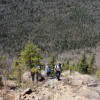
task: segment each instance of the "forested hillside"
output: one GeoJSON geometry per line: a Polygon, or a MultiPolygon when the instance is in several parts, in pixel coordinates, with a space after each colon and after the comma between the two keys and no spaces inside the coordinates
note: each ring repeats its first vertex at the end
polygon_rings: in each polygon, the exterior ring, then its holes
{"type": "Polygon", "coordinates": [[[0,0],[0,49],[4,52],[15,54],[16,54],[20,53],[18,52],[23,49],[25,43],[30,40],[31,41],[37,45],[42,49],[42,51],[48,52],[57,51],[61,51],[69,49],[74,49],[95,46],[97,42],[98,44],[100,41],[100,0],[0,0]]]}

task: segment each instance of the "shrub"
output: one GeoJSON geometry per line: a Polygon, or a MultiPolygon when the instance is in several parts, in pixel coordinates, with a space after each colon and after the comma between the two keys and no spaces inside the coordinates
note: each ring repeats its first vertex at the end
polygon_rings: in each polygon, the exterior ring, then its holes
{"type": "Polygon", "coordinates": [[[100,81],[100,70],[97,70],[96,72],[96,76],[100,81]]]}
{"type": "Polygon", "coordinates": [[[93,67],[95,59],[95,55],[93,54],[91,54],[88,60],[85,54],[83,54],[77,66],[77,70],[81,73],[86,74],[93,74],[93,67]]]}
{"type": "Polygon", "coordinates": [[[87,73],[87,67],[86,56],[87,55],[83,54],[78,64],[78,68],[77,68],[80,73],[87,73]]]}
{"type": "Polygon", "coordinates": [[[92,74],[93,72],[93,67],[95,59],[95,55],[93,54],[91,54],[87,63],[88,65],[87,72],[88,74],[92,74]]]}

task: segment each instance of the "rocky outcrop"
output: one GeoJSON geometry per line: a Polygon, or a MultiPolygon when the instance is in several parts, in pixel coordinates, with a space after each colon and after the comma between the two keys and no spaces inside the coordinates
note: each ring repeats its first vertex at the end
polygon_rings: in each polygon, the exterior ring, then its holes
{"type": "MultiPolygon", "coordinates": [[[[62,81],[57,81],[57,79],[56,78],[52,79],[48,78],[43,82],[42,83],[38,82],[39,83],[35,84],[34,85],[32,88],[28,88],[24,90],[20,90],[16,92],[12,91],[9,95],[7,94],[8,97],[11,98],[11,94],[12,95],[13,100],[100,100],[100,82],[98,82],[92,77],[87,75],[83,75],[76,72],[75,73],[71,75],[68,77],[66,77],[65,73],[62,73],[61,80],[62,81]],[[85,79],[86,77],[86,81],[85,79]],[[89,84],[86,84],[87,83],[89,84]],[[94,83],[96,84],[93,84],[94,83]]],[[[8,100],[8,99],[6,99],[4,100],[8,100]]],[[[12,99],[9,99],[10,100],[12,100],[12,99]]]]}
{"type": "Polygon", "coordinates": [[[98,83],[88,83],[87,86],[90,87],[97,87],[98,85],[98,83]]]}
{"type": "Polygon", "coordinates": [[[22,95],[24,96],[24,95],[28,94],[28,95],[32,93],[32,90],[29,88],[27,88],[23,93],[22,95]]]}

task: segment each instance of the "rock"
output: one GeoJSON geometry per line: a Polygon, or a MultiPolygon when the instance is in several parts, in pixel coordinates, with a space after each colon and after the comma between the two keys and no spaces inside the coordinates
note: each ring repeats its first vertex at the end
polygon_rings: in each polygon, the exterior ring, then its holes
{"type": "Polygon", "coordinates": [[[75,94],[82,96],[83,96],[90,99],[94,99],[95,97],[95,100],[96,100],[100,99],[100,96],[98,92],[94,89],[90,87],[84,86],[82,87],[78,90],[77,89],[77,93],[75,94]]]}
{"type": "Polygon", "coordinates": [[[41,75],[38,80],[39,81],[44,81],[45,80],[44,76],[41,75]]]}
{"type": "Polygon", "coordinates": [[[21,95],[20,100],[25,100],[26,96],[22,96],[21,95]]]}
{"type": "Polygon", "coordinates": [[[69,70],[67,71],[62,72],[62,74],[61,75],[66,77],[70,74],[69,70]]]}
{"type": "Polygon", "coordinates": [[[46,87],[53,88],[57,86],[58,80],[56,79],[48,79],[43,86],[46,87]]]}
{"type": "Polygon", "coordinates": [[[79,86],[81,86],[84,82],[81,80],[73,80],[72,83],[72,85],[79,86]]]}
{"type": "Polygon", "coordinates": [[[18,86],[8,86],[10,90],[15,90],[17,87],[18,86]]]}
{"type": "Polygon", "coordinates": [[[27,88],[23,93],[22,95],[24,96],[25,94],[29,94],[28,95],[32,93],[32,90],[29,88],[27,88]]]}
{"type": "Polygon", "coordinates": [[[22,81],[25,82],[32,82],[31,73],[29,71],[25,72],[22,76],[22,81]]]}
{"type": "Polygon", "coordinates": [[[41,73],[42,76],[46,76],[46,74],[45,70],[42,70],[41,73]]]}
{"type": "Polygon", "coordinates": [[[17,86],[15,82],[16,81],[10,80],[7,80],[3,81],[4,86],[8,86],[9,89],[15,89],[17,86]]]}
{"type": "Polygon", "coordinates": [[[100,91],[98,91],[98,92],[100,96],[100,91]]]}
{"type": "Polygon", "coordinates": [[[92,77],[88,75],[80,75],[80,79],[82,79],[84,83],[85,84],[86,84],[90,81],[95,81],[94,77],[92,77]]]}
{"type": "MultiPolygon", "coordinates": [[[[75,72],[76,73],[69,76],[69,81],[71,81],[68,85],[68,80],[65,74],[66,74],[68,73],[64,72],[64,76],[62,75],[61,77],[61,81],[59,81],[55,78],[56,79],[51,79],[49,78],[42,83],[43,82],[38,82],[38,84],[34,84],[34,89],[32,92],[31,88],[27,88],[23,93],[23,90],[14,91],[13,89],[13,91],[9,90],[10,91],[9,93],[14,93],[14,97],[16,98],[14,99],[10,99],[13,100],[100,100],[100,86],[99,81],[97,84],[97,80],[96,82],[93,78],[90,77],[92,76],[84,75],[83,75],[79,73],[75,72]],[[89,84],[84,84],[84,82],[87,83],[89,84]],[[86,77],[86,81],[85,79],[86,77]],[[17,92],[15,93],[13,92],[17,92]],[[17,94],[18,93],[20,94],[17,94]]],[[[9,98],[13,98],[13,96],[9,96],[9,98]]],[[[9,92],[5,92],[4,94],[9,94],[7,93],[9,92]]],[[[3,92],[2,90],[0,93],[3,92]]]]}
{"type": "Polygon", "coordinates": [[[20,94],[18,93],[16,93],[15,98],[15,100],[19,100],[20,98],[20,94]]]}
{"type": "Polygon", "coordinates": [[[74,100],[91,100],[87,98],[86,98],[83,96],[76,96],[74,100]]]}
{"type": "Polygon", "coordinates": [[[90,83],[86,85],[89,87],[95,87],[99,84],[95,83],[90,83]]]}

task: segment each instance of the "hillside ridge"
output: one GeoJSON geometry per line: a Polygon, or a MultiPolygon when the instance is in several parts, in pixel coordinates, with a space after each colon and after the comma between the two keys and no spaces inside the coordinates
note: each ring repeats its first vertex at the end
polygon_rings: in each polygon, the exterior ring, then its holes
{"type": "Polygon", "coordinates": [[[100,23],[100,1],[98,0],[59,0],[61,1],[55,0],[1,0],[0,3],[0,49],[5,52],[10,53],[17,54],[22,50],[24,46],[27,41],[31,41],[35,44],[39,46],[42,50],[43,51],[47,52],[60,51],[71,49],[83,48],[88,47],[93,47],[100,41],[99,36],[100,38],[100,27],[99,29],[100,23]]]}

